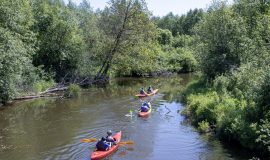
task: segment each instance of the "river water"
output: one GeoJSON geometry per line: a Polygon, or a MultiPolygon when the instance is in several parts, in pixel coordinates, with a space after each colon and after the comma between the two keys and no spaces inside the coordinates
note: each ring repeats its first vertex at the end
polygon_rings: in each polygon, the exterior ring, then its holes
{"type": "Polygon", "coordinates": [[[153,78],[124,78],[113,80],[106,86],[102,87],[94,87],[83,91],[81,95],[77,98],[68,99],[48,98],[18,102],[0,111],[0,160],[53,160],[57,159],[64,160],[90,160],[90,154],[94,149],[96,143],[86,143],[79,141],[84,138],[99,138],[106,135],[106,131],[110,129],[114,131],[122,130],[122,141],[132,140],[135,144],[120,147],[114,154],[106,159],[121,160],[136,160],[140,159],[149,160],[163,160],[167,159],[176,160],[195,160],[200,159],[205,160],[246,159],[250,158],[249,154],[244,151],[232,146],[224,145],[212,135],[201,135],[179,114],[184,106],[180,101],[181,97],[181,92],[187,83],[193,79],[192,75],[177,76],[153,78]],[[147,118],[141,118],[137,117],[136,112],[142,101],[134,96],[141,86],[146,86],[151,85],[155,88],[159,88],[159,93],[153,97],[145,99],[152,102],[153,108],[152,114],[147,118]]]}

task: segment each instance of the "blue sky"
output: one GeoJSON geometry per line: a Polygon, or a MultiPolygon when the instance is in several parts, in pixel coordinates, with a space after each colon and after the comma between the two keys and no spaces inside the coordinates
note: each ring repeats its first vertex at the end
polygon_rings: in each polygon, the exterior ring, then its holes
{"type": "MultiPolygon", "coordinates": [[[[179,15],[184,14],[190,10],[191,9],[198,8],[202,8],[204,9],[211,4],[212,0],[146,0],[146,2],[148,5],[148,9],[156,16],[163,16],[170,12],[172,12],[179,15]]],[[[98,8],[103,9],[106,4],[107,4],[108,0],[87,0],[91,3],[90,4],[94,9],[94,10],[98,8]]],[[[80,0],[71,0],[74,2],[78,4],[82,1],[80,0]]],[[[234,0],[229,0],[229,2],[232,2],[234,0]]],[[[69,0],[64,0],[67,1],[69,0]]]]}

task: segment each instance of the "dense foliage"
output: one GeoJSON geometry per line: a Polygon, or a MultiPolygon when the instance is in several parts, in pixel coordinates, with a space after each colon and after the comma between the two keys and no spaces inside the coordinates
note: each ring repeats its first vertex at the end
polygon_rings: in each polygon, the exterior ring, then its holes
{"type": "Polygon", "coordinates": [[[270,151],[269,134],[270,103],[269,99],[270,93],[270,75],[270,56],[269,52],[270,28],[270,19],[269,10],[270,2],[266,1],[248,0],[236,0],[232,7],[223,2],[217,1],[212,4],[203,18],[194,28],[196,37],[199,40],[196,52],[198,63],[203,75],[200,80],[191,83],[186,90],[186,100],[187,106],[183,113],[191,118],[195,124],[202,128],[206,128],[207,122],[209,126],[215,126],[218,135],[222,138],[228,141],[236,141],[245,147],[251,149],[255,149],[259,153],[267,156],[270,151]]]}
{"type": "Polygon", "coordinates": [[[38,44],[36,46],[38,49],[36,53],[33,57],[33,62],[35,66],[42,66],[45,71],[48,72],[54,73],[56,80],[58,80],[66,75],[66,74],[74,72],[78,67],[78,63],[80,59],[83,50],[84,42],[79,29],[78,22],[75,16],[74,12],[70,11],[64,4],[59,1],[51,1],[51,3],[45,0],[38,1],[33,1],[33,8],[34,18],[35,22],[33,26],[33,30],[37,35],[38,44]]]}
{"type": "Polygon", "coordinates": [[[204,12],[202,9],[193,9],[195,10],[190,10],[187,14],[179,16],[180,15],[175,15],[172,13],[171,12],[169,13],[165,16],[161,18],[159,17],[153,17],[153,19],[157,24],[158,27],[163,29],[167,29],[171,31],[174,36],[179,35],[192,35],[192,30],[195,25],[202,19],[204,12]]]}
{"type": "MultiPolygon", "coordinates": [[[[5,103],[13,98],[22,94],[38,93],[55,84],[53,81],[60,83],[76,83],[83,80],[90,82],[105,79],[109,76],[141,76],[157,73],[170,71],[175,72],[189,72],[194,71],[197,63],[193,55],[193,51],[192,47],[187,47],[191,42],[186,37],[174,34],[174,30],[159,29],[153,20],[144,0],[110,0],[107,7],[102,10],[93,11],[88,0],[83,0],[81,4],[77,5],[70,1],[66,4],[61,0],[16,0],[14,1],[1,1],[0,6],[0,48],[1,52],[0,57],[0,102],[5,103]]],[[[189,12],[185,19],[185,31],[189,32],[198,18],[195,18],[203,11],[197,10],[189,12]],[[187,17],[191,17],[190,22],[193,25],[187,25],[189,21],[187,17]]],[[[168,18],[161,18],[159,23],[168,18]]]]}
{"type": "Polygon", "coordinates": [[[25,0],[23,3],[19,0],[14,1],[1,1],[0,8],[0,72],[0,103],[5,103],[9,100],[14,97],[17,88],[23,89],[23,86],[30,84],[35,81],[35,77],[33,73],[35,69],[32,64],[32,57],[35,52],[35,46],[36,40],[34,32],[30,29],[33,24],[33,15],[31,11],[30,0],[25,0]]]}

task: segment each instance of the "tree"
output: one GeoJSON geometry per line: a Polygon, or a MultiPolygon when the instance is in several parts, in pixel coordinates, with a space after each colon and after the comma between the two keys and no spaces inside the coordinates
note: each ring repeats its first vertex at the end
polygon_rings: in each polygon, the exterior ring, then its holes
{"type": "MultiPolygon", "coordinates": [[[[253,31],[255,31],[259,29],[260,25],[267,25],[265,24],[261,24],[264,17],[269,11],[270,7],[269,8],[270,2],[270,1],[264,0],[235,0],[235,3],[233,7],[233,10],[237,13],[243,17],[247,24],[247,27],[249,35],[253,38],[255,37],[254,33],[257,33],[253,31]]],[[[258,30],[261,31],[263,30],[258,30]]],[[[265,34],[264,36],[266,36],[265,34]]],[[[265,19],[264,20],[265,22],[265,19]]],[[[269,37],[269,34],[268,35],[269,37]]]]}
{"type": "MultiPolygon", "coordinates": [[[[204,13],[202,9],[197,9],[197,8],[193,10],[190,10],[186,15],[184,19],[184,22],[183,20],[181,27],[182,25],[183,30],[182,34],[192,35],[192,30],[195,25],[203,18],[203,13],[204,13]]],[[[179,33],[181,33],[180,31],[179,33]]]]}
{"type": "Polygon", "coordinates": [[[158,40],[159,44],[164,45],[170,45],[172,43],[173,39],[173,38],[172,34],[170,30],[166,29],[162,30],[164,29],[158,29],[158,40]]]}
{"type": "Polygon", "coordinates": [[[175,15],[172,13],[171,12],[165,16],[161,18],[160,17],[156,17],[152,18],[156,23],[159,28],[163,29],[167,29],[171,31],[173,36],[181,35],[185,34],[186,35],[190,35],[194,34],[192,32],[193,27],[201,20],[204,14],[203,10],[201,9],[197,9],[191,10],[186,14],[180,15],[182,16],[175,15]]]}
{"type": "Polygon", "coordinates": [[[247,36],[251,39],[254,44],[252,51],[254,56],[252,57],[252,61],[256,61],[257,65],[261,66],[265,66],[270,62],[265,59],[269,59],[269,54],[266,47],[267,47],[267,45],[269,50],[270,38],[270,17],[269,13],[270,7],[270,1],[266,0],[236,0],[234,5],[233,5],[232,9],[237,15],[242,17],[245,23],[246,28],[247,32],[247,36]]]}
{"type": "Polygon", "coordinates": [[[146,6],[144,0],[110,0],[110,7],[106,7],[102,13],[101,12],[100,19],[99,28],[103,31],[106,36],[107,45],[108,47],[104,49],[104,53],[105,53],[102,65],[96,76],[96,79],[107,77],[108,72],[110,68],[115,57],[121,54],[133,53],[132,49],[141,44],[145,43],[151,39],[153,33],[152,30],[155,26],[151,23],[149,13],[146,6]]]}
{"type": "Polygon", "coordinates": [[[78,22],[74,13],[59,1],[55,1],[51,5],[50,1],[36,1],[34,4],[35,18],[36,22],[34,26],[34,30],[38,35],[37,37],[39,42],[37,54],[34,57],[34,62],[35,66],[43,66],[44,71],[51,73],[55,73],[55,77],[58,82],[62,77],[68,74],[73,75],[77,68],[84,44],[83,40],[80,33],[78,22]]]}
{"type": "Polygon", "coordinates": [[[177,21],[179,17],[176,15],[175,15],[171,12],[170,12],[159,20],[158,19],[157,24],[160,28],[165,29],[167,29],[171,31],[174,36],[178,33],[177,32],[178,28],[176,28],[181,26],[175,26],[177,25],[177,21]]]}
{"type": "Polygon", "coordinates": [[[89,3],[85,0],[84,0],[74,12],[76,12],[77,17],[79,24],[79,28],[82,30],[82,34],[83,40],[85,44],[85,48],[83,51],[81,59],[79,63],[80,67],[79,66],[80,75],[90,77],[94,75],[98,72],[99,66],[101,66],[103,58],[103,52],[105,47],[106,49],[106,38],[104,32],[98,27],[99,19],[100,15],[99,12],[95,13],[92,9],[89,3]]]}
{"type": "Polygon", "coordinates": [[[34,72],[35,69],[32,64],[32,56],[35,51],[35,37],[34,33],[30,30],[32,26],[33,22],[32,10],[30,6],[30,0],[15,0],[13,1],[2,1],[0,4],[0,103],[5,103],[13,98],[18,90],[23,89],[26,84],[31,85],[31,83],[35,77],[34,72]]]}
{"type": "Polygon", "coordinates": [[[251,55],[249,47],[252,47],[250,40],[247,36],[247,32],[245,26],[245,24],[242,18],[234,15],[223,2],[217,2],[212,5],[212,12],[208,13],[197,27],[196,32],[199,37],[199,41],[203,43],[199,49],[201,60],[201,64],[203,72],[211,79],[218,75],[225,73],[240,66],[241,62],[246,62],[251,55]]]}

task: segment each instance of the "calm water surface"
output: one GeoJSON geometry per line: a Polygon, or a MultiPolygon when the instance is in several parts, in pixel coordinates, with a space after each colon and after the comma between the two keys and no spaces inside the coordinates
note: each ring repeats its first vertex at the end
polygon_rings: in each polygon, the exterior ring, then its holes
{"type": "Polygon", "coordinates": [[[90,154],[94,149],[95,143],[84,143],[79,140],[83,138],[99,138],[105,135],[108,129],[115,131],[123,130],[122,141],[132,140],[136,143],[131,146],[124,146],[107,159],[120,160],[136,160],[140,159],[149,160],[163,160],[167,159],[176,160],[195,160],[200,159],[205,160],[246,159],[250,158],[249,154],[236,148],[226,146],[221,143],[211,135],[201,135],[178,113],[183,109],[183,105],[179,100],[181,97],[181,91],[192,78],[191,74],[179,76],[154,78],[125,78],[114,80],[106,87],[89,89],[83,92],[79,98],[67,99],[58,99],[54,98],[44,99],[40,99],[15,103],[15,104],[0,111],[0,159],[3,160],[52,160],[56,159],[65,160],[90,160],[90,154]],[[151,101],[153,105],[153,111],[149,118],[138,118],[135,111],[140,105],[142,101],[134,96],[141,86],[146,86],[151,85],[155,88],[159,88],[160,92],[151,98],[145,99],[151,101]],[[129,112],[132,111],[133,117],[129,112]]]}

